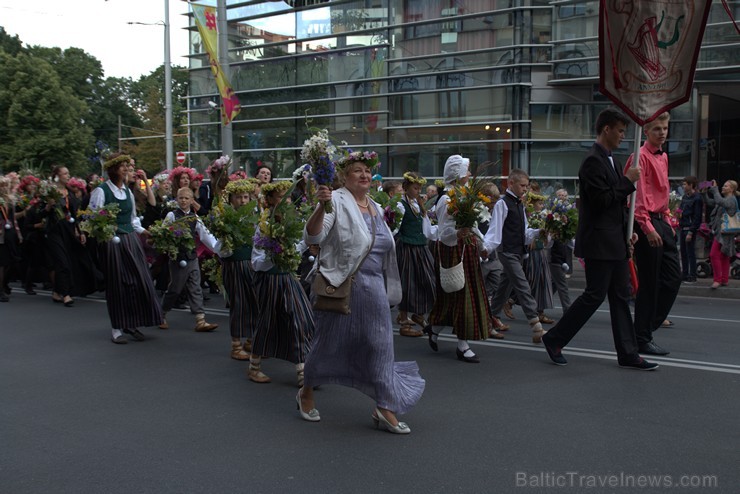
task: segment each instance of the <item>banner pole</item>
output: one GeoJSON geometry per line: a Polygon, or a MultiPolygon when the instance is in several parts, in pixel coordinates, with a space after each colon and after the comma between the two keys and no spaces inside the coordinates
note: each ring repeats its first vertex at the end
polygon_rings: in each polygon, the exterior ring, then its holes
{"type": "MultiPolygon", "coordinates": [[[[635,127],[634,146],[632,166],[639,169],[639,163],[641,143],[642,126],[635,122],[635,127]]],[[[636,191],[630,195],[629,204],[630,202],[627,229],[627,241],[629,242],[632,236],[634,229],[635,203],[636,199],[636,191]]],[[[635,183],[635,187],[637,188],[637,183],[635,183]]]]}

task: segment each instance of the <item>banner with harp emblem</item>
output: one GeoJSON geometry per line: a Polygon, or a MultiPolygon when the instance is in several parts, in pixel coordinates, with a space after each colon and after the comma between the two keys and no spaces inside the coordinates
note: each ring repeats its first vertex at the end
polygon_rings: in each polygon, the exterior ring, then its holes
{"type": "Polygon", "coordinates": [[[689,100],[700,46],[711,6],[712,0],[600,0],[599,33],[600,91],[626,112],[638,125],[643,125],[660,114],[689,100]]]}

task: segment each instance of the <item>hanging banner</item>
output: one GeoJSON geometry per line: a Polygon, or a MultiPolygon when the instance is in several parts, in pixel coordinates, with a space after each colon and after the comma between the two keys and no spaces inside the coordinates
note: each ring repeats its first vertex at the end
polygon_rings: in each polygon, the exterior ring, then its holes
{"type": "Polygon", "coordinates": [[[600,91],[626,112],[638,125],[643,125],[659,115],[689,100],[700,47],[712,2],[711,0],[660,0],[640,1],[618,0],[600,0],[599,45],[600,75],[600,91]]]}
{"type": "Polygon", "coordinates": [[[221,99],[221,117],[224,125],[228,125],[240,112],[240,103],[238,98],[225,75],[222,71],[218,59],[218,34],[216,20],[216,8],[212,7],[195,4],[191,4],[197,28],[202,40],[203,45],[208,56],[209,61],[219,92],[221,99]]]}

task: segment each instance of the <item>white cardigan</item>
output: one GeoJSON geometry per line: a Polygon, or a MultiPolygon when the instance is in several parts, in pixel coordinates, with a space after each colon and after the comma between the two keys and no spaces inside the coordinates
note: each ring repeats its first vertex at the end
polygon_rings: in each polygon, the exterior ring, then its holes
{"type": "MultiPolygon", "coordinates": [[[[351,192],[344,187],[332,192],[333,213],[325,213],[322,230],[316,235],[311,235],[304,229],[304,240],[308,245],[319,244],[321,251],[319,256],[321,273],[332,286],[339,286],[355,271],[371,247],[372,241],[372,234],[368,232],[361,212],[351,192]]],[[[391,248],[386,255],[383,264],[387,295],[391,306],[399,304],[402,296],[400,276],[398,271],[395,248],[391,248]]],[[[376,212],[375,220],[382,222],[392,239],[392,233],[383,220],[383,212],[378,204],[370,200],[376,212]]]]}

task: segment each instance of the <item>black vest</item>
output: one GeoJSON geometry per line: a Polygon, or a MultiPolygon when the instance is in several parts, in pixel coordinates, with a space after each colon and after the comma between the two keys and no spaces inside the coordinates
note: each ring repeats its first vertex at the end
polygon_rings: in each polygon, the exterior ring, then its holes
{"type": "MultiPolygon", "coordinates": [[[[195,249],[191,249],[190,252],[185,251],[181,248],[177,258],[179,259],[193,260],[197,258],[195,249]]],[[[190,213],[184,213],[179,207],[173,211],[176,220],[187,217],[194,217],[195,215],[192,211],[192,209],[190,213]]],[[[187,223],[190,229],[193,239],[197,239],[196,227],[196,223],[197,219],[192,221],[188,221],[187,223]]]]}
{"type": "Polygon", "coordinates": [[[502,228],[502,236],[501,251],[507,253],[523,255],[525,252],[524,235],[525,231],[524,212],[523,204],[506,192],[503,198],[508,208],[508,212],[502,228]]]}

